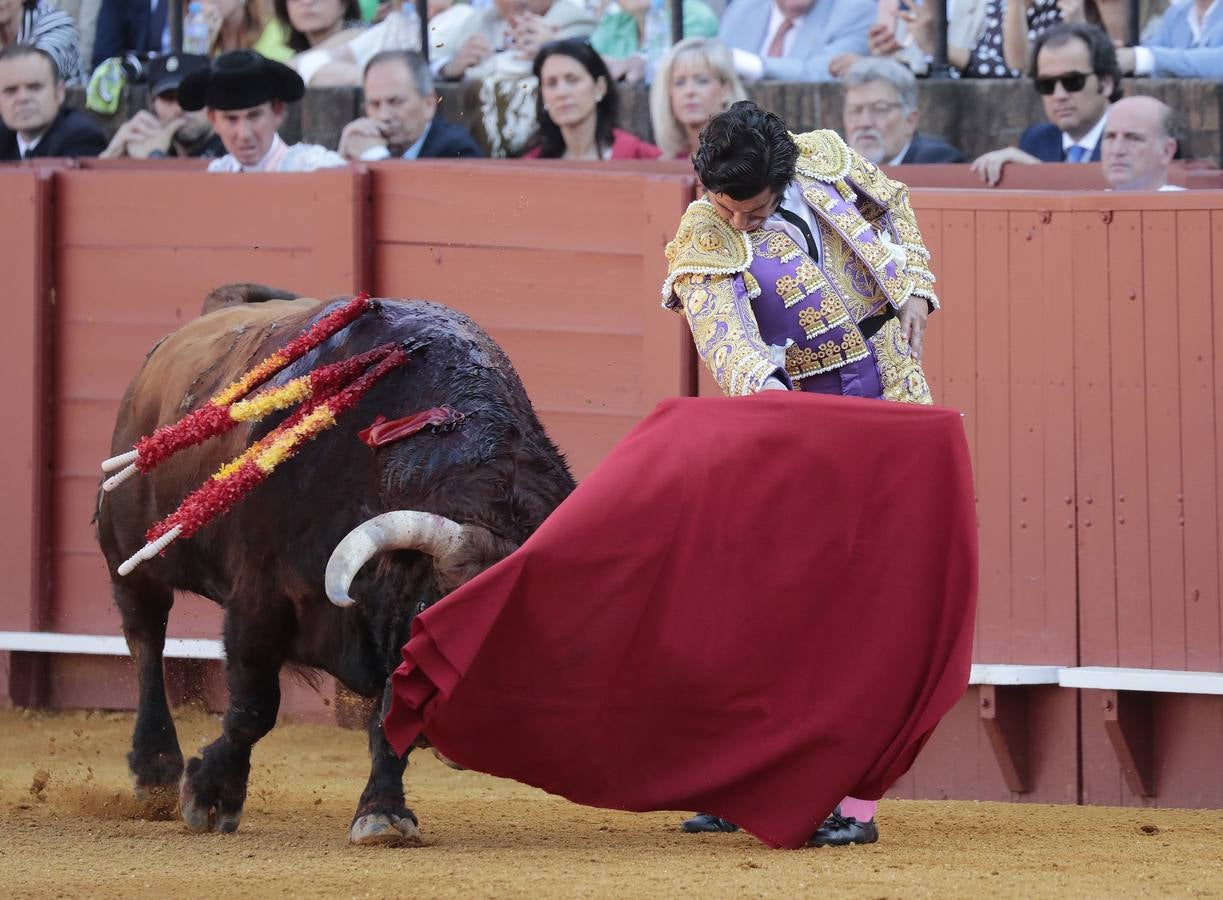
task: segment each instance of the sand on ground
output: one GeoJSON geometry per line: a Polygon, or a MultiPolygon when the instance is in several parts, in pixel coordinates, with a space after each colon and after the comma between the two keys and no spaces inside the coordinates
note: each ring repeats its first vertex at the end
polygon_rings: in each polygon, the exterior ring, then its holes
{"type": "MultiPolygon", "coordinates": [[[[880,806],[881,842],[873,846],[772,851],[747,834],[685,836],[676,828],[684,813],[633,814],[582,807],[535,789],[474,772],[447,769],[426,751],[415,751],[407,775],[409,801],[420,818],[425,847],[356,849],[346,844],[347,827],[369,771],[363,733],[331,727],[281,724],[254,751],[248,799],[240,829],[235,835],[191,835],[181,822],[139,819],[125,762],[133,721],[129,713],[0,711],[0,894],[6,897],[267,897],[802,897],[828,893],[852,897],[1223,897],[1223,812],[1075,807],[944,801],[884,801],[880,806]]],[[[197,709],[176,712],[183,749],[189,755],[219,734],[219,719],[197,709]]]]}

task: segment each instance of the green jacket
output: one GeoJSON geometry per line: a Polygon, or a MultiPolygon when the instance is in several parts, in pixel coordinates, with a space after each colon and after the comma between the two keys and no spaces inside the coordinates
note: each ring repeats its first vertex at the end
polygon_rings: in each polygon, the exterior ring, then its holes
{"type": "MultiPolygon", "coordinates": [[[[629,13],[617,9],[602,16],[590,39],[591,44],[601,55],[611,58],[622,58],[630,56],[642,49],[635,18],[629,13]]],[[[684,37],[717,37],[720,22],[715,12],[701,0],[684,0],[684,37]]],[[[667,19],[669,24],[669,7],[667,19]]]]}

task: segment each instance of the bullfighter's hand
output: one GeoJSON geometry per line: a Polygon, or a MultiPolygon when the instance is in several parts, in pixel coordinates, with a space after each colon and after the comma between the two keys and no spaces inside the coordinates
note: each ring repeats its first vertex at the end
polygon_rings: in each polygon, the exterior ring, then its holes
{"type": "Polygon", "coordinates": [[[928,302],[923,297],[911,296],[905,303],[899,313],[899,323],[902,336],[908,341],[914,359],[920,361],[928,315],[928,302]]]}
{"type": "Polygon", "coordinates": [[[347,124],[342,131],[338,146],[338,151],[345,159],[354,160],[358,159],[367,151],[375,147],[381,146],[385,147],[387,142],[378,125],[372,118],[359,118],[347,124]]]}
{"type": "Polygon", "coordinates": [[[986,153],[974,160],[971,165],[971,169],[979,175],[985,183],[992,187],[997,185],[1001,179],[1004,166],[1009,163],[1032,164],[1038,164],[1040,160],[1017,148],[1009,147],[986,153]]]}

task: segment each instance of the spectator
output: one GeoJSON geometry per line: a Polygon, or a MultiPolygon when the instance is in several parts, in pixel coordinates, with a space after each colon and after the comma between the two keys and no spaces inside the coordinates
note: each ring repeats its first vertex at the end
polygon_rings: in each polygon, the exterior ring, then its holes
{"type": "Polygon", "coordinates": [[[1094,162],[1100,159],[1100,138],[1109,104],[1121,97],[1120,77],[1115,50],[1107,34],[1097,26],[1082,24],[1062,24],[1045,31],[1036,41],[1031,73],[1048,121],[1031,126],[1021,136],[1018,148],[1005,148],[984,154],[972,163],[972,167],[988,185],[997,185],[1004,166],[1010,163],[1033,164],[1044,162],[1094,162]]]}
{"type": "Polygon", "coordinates": [[[209,163],[208,172],[306,171],[345,165],[341,156],[320,146],[301,143],[287,146],[276,132],[285,116],[285,103],[298,101],[304,94],[305,87],[301,77],[287,65],[266,58],[251,50],[237,50],[221,55],[207,67],[193,72],[184,79],[179,88],[179,104],[186,111],[206,109],[209,122],[224,144],[228,154],[209,163]]]}
{"type": "Polygon", "coordinates": [[[540,85],[537,103],[537,129],[524,156],[528,158],[601,159],[656,159],[662,154],[658,148],[615,126],[617,115],[617,99],[614,85],[602,57],[586,41],[571,39],[547,43],[536,57],[533,68],[540,85]]]}
{"type": "Polygon", "coordinates": [[[1119,100],[1109,109],[1101,142],[1101,156],[1105,178],[1113,189],[1119,191],[1177,191],[1183,188],[1167,183],[1168,167],[1176,152],[1177,142],[1174,136],[1172,108],[1153,98],[1142,95],[1119,100]]]}
{"type": "Polygon", "coordinates": [[[1121,48],[1117,52],[1120,67],[1123,74],[1140,76],[1205,78],[1214,81],[1223,80],[1223,6],[1213,0],[1180,0],[1165,12],[1154,35],[1148,42],[1135,47],[1121,48]]]}
{"type": "Polygon", "coordinates": [[[732,49],[737,72],[747,82],[763,78],[790,81],[826,81],[840,76],[860,56],[868,52],[867,33],[876,13],[875,0],[734,0],[723,17],[718,37],[732,49]]]}
{"type": "Polygon", "coordinates": [[[493,0],[492,5],[477,11],[467,4],[458,4],[438,15],[431,25],[434,71],[446,79],[482,80],[500,73],[522,78],[530,74],[532,61],[545,43],[554,40],[588,37],[595,28],[595,22],[583,5],[566,0],[493,0]]]}
{"type": "Polygon", "coordinates": [[[102,0],[98,15],[92,55],[92,68],[96,68],[108,59],[133,54],[141,56],[169,51],[170,47],[167,19],[168,0],[102,0]]]}
{"type": "Polygon", "coordinates": [[[79,35],[72,17],[53,7],[44,0],[32,0],[28,4],[18,0],[0,0],[0,47],[26,45],[40,48],[51,57],[60,77],[67,83],[78,83],[82,78],[79,35]]]}
{"type": "MultiPolygon", "coordinates": [[[[948,27],[948,63],[964,77],[985,78],[1017,78],[1026,64],[1029,46],[1048,28],[1063,21],[1100,23],[1095,0],[1038,0],[1010,3],[1005,0],[951,0],[948,5],[950,16],[948,27]]],[[[897,0],[880,0],[880,15],[868,34],[871,55],[894,57],[920,75],[927,73],[936,38],[935,21],[932,4],[907,3],[905,9],[900,9],[897,0]]]]}
{"type": "Polygon", "coordinates": [[[3,123],[0,133],[0,160],[14,160],[41,157],[66,157],[97,156],[107,145],[105,134],[87,114],[63,105],[67,88],[55,60],[47,51],[24,44],[13,44],[0,51],[0,119],[3,123]]]}
{"type": "Polygon", "coordinates": [[[484,155],[465,128],[447,121],[437,114],[437,99],[428,63],[419,54],[409,51],[385,51],[372,58],[365,68],[363,86],[366,117],[357,119],[345,126],[340,138],[339,153],[347,159],[370,161],[392,158],[410,159],[425,158],[470,158],[484,155]]]}
{"type": "Polygon", "coordinates": [[[150,62],[148,79],[151,111],[141,110],[119,128],[100,157],[142,159],[169,157],[215,158],[225,155],[224,146],[213,131],[204,111],[184,112],[178,101],[178,89],[187,74],[209,67],[208,57],[185,54],[169,54],[155,58],[150,62]]]}
{"type": "Polygon", "coordinates": [[[206,15],[212,27],[211,56],[238,49],[254,49],[266,56],[284,61],[292,57],[292,52],[285,44],[280,26],[273,24],[273,16],[268,0],[201,0],[206,15]]]}
{"type": "Polygon", "coordinates": [[[734,68],[732,56],[726,47],[717,40],[693,37],[675,44],[663,58],[650,91],[651,118],[654,136],[664,156],[679,159],[688,159],[698,146],[699,133],[713,116],[728,109],[733,102],[746,99],[746,92],[734,68]]]}
{"type": "Polygon", "coordinates": [[[56,8],[70,16],[75,24],[79,41],[79,57],[84,75],[88,75],[88,66],[92,58],[92,52],[101,0],[54,0],[56,8]]]}
{"type": "MultiPolygon", "coordinates": [[[[646,80],[647,60],[645,52],[645,22],[652,0],[620,0],[617,5],[609,8],[603,15],[591,37],[591,44],[604,58],[614,80],[631,83],[646,80]]],[[[683,34],[688,37],[715,37],[718,32],[719,22],[717,14],[702,0],[683,0],[683,34]]],[[[670,44],[670,3],[664,5],[668,39],[670,44]]]]}
{"type": "MultiPolygon", "coordinates": [[[[289,51],[300,56],[313,48],[335,47],[355,37],[361,25],[361,11],[357,0],[274,0],[274,16],[283,40],[289,51]]],[[[306,82],[310,82],[310,72],[300,72],[306,82]]],[[[299,57],[295,56],[289,59],[290,65],[299,57]]]]}
{"type": "Polygon", "coordinates": [[[963,163],[962,153],[939,138],[920,135],[917,131],[918,117],[916,77],[904,65],[892,59],[864,58],[855,63],[844,76],[844,129],[849,146],[876,165],[894,165],[914,163],[963,163]]]}

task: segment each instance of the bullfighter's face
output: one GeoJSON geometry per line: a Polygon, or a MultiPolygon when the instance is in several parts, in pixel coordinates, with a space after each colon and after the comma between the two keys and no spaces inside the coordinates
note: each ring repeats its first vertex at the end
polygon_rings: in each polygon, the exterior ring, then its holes
{"type": "Polygon", "coordinates": [[[266,156],[271,147],[284,116],[284,104],[279,101],[271,101],[254,107],[238,110],[208,109],[208,120],[230,154],[244,167],[256,166],[266,156]]]}
{"type": "Polygon", "coordinates": [[[727,194],[709,191],[706,196],[720,217],[737,230],[744,231],[752,231],[762,226],[767,219],[775,212],[780,204],[781,197],[769,187],[754,196],[744,200],[737,200],[727,194]]]}
{"type": "Polygon", "coordinates": [[[375,64],[367,71],[363,86],[366,113],[378,126],[392,155],[400,156],[419,139],[436,112],[436,96],[432,92],[422,95],[408,66],[402,60],[392,59],[375,64]]]}
{"type": "Polygon", "coordinates": [[[18,132],[27,140],[40,136],[53,121],[65,96],[65,87],[49,60],[40,54],[26,54],[0,62],[0,118],[10,130],[18,132]]]}

